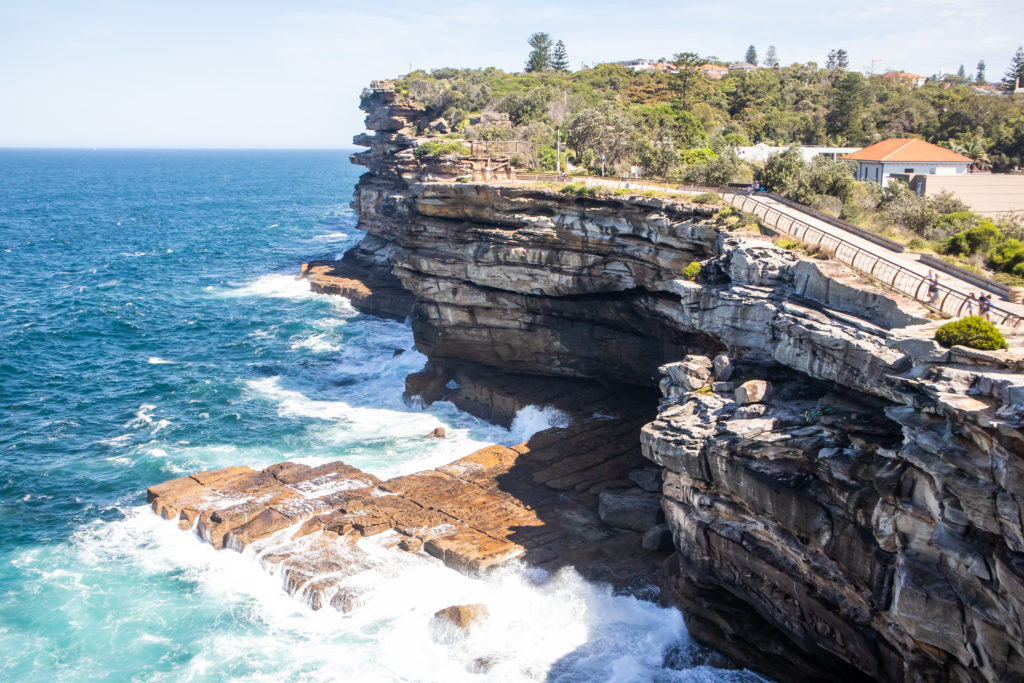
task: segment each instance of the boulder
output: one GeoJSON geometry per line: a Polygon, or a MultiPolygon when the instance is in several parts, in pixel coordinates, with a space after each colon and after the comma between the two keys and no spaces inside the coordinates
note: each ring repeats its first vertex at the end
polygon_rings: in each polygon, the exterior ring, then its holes
{"type": "Polygon", "coordinates": [[[442,427],[437,427],[428,434],[428,437],[433,438],[437,438],[442,439],[446,438],[446,430],[442,427]]]}
{"type": "Polygon", "coordinates": [[[639,489],[634,489],[620,494],[606,492],[599,494],[599,516],[602,522],[610,526],[623,529],[628,529],[639,532],[644,532],[659,522],[661,514],[661,495],[646,492],[639,489]]]}
{"type": "Polygon", "coordinates": [[[712,361],[705,356],[697,355],[688,355],[683,360],[661,366],[661,371],[670,378],[672,382],[686,390],[692,391],[706,387],[711,377],[712,361]]]}
{"type": "Polygon", "coordinates": [[[652,527],[645,532],[642,541],[642,547],[647,550],[655,552],[671,549],[673,546],[673,540],[671,532],[667,524],[661,523],[652,527]]]}
{"type": "Polygon", "coordinates": [[[772,387],[770,383],[764,380],[750,380],[739,386],[735,391],[735,400],[740,405],[763,402],[771,398],[772,392],[772,387]]]}
{"type": "Polygon", "coordinates": [[[713,372],[715,379],[724,382],[728,381],[732,376],[734,372],[734,365],[728,356],[724,354],[719,354],[712,360],[713,372]]]}
{"type": "Polygon", "coordinates": [[[662,489],[662,468],[650,467],[646,467],[633,470],[628,475],[629,479],[642,489],[648,492],[660,493],[662,489]]]}
{"type": "Polygon", "coordinates": [[[453,605],[438,611],[434,614],[434,618],[440,621],[454,626],[460,629],[465,630],[489,617],[489,611],[486,605],[482,604],[469,604],[467,605],[453,605]]]}

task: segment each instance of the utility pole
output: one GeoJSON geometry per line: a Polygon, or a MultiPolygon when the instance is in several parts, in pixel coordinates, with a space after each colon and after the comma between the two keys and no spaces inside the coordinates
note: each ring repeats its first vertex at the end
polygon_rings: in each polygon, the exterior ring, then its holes
{"type": "Polygon", "coordinates": [[[557,128],[556,149],[556,173],[561,174],[561,168],[560,157],[561,147],[560,128],[561,127],[557,128]]]}
{"type": "Polygon", "coordinates": [[[605,175],[605,166],[606,156],[602,153],[601,160],[602,164],[601,171],[601,176],[604,177],[605,175]]]}

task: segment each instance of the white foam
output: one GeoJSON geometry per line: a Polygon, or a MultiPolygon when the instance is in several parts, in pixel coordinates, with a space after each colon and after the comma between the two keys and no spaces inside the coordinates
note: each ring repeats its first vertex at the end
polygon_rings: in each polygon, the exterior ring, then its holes
{"type": "Polygon", "coordinates": [[[148,358],[148,364],[175,364],[175,361],[168,360],[157,356],[153,356],[148,358]]]}
{"type": "Polygon", "coordinates": [[[347,232],[333,232],[315,236],[311,239],[323,241],[339,241],[349,239],[352,235],[347,232]]]}
{"type": "Polygon", "coordinates": [[[564,412],[551,406],[541,407],[534,405],[529,405],[518,411],[509,429],[509,434],[514,443],[520,443],[526,441],[536,433],[554,427],[567,427],[571,421],[570,416],[564,412]]]}
{"type": "Polygon", "coordinates": [[[331,340],[331,335],[325,334],[314,334],[309,336],[300,338],[290,344],[289,348],[292,350],[307,349],[316,353],[336,352],[340,348],[338,344],[331,340]]]}
{"type": "Polygon", "coordinates": [[[282,274],[266,274],[242,286],[220,291],[221,295],[227,297],[261,297],[295,299],[303,299],[318,296],[310,290],[310,282],[306,279],[299,279],[292,275],[282,274]]]}
{"type": "MultiPolygon", "coordinates": [[[[570,569],[553,576],[518,566],[505,567],[482,578],[471,578],[444,567],[431,557],[386,549],[389,534],[363,539],[357,546],[368,568],[345,581],[360,592],[364,604],[345,616],[328,607],[315,612],[284,592],[280,578],[265,571],[251,552],[217,551],[141,506],[125,510],[124,520],[88,524],[75,533],[60,565],[69,574],[60,580],[80,583],[83,591],[131,577],[139,588],[126,595],[136,614],[144,613],[147,598],[159,615],[171,607],[176,621],[217,620],[217,629],[175,630],[173,647],[191,653],[178,670],[185,679],[201,672],[205,678],[222,679],[248,670],[250,680],[511,681],[559,680],[563,681],[722,680],[724,672],[705,667],[693,677],[661,668],[667,649],[690,642],[678,611],[614,594],[608,587],[588,583],[570,569]],[[464,637],[441,637],[431,626],[433,613],[451,604],[485,603],[491,615],[464,637]],[[468,670],[476,658],[488,658],[493,665],[484,677],[468,670]],[[175,596],[173,605],[167,604],[168,590],[175,596]]],[[[14,560],[19,566],[36,564],[30,550],[14,560]]],[[[144,632],[134,636],[154,647],[164,635],[149,636],[144,632]]],[[[91,663],[86,659],[68,675],[82,674],[91,663]]]]}

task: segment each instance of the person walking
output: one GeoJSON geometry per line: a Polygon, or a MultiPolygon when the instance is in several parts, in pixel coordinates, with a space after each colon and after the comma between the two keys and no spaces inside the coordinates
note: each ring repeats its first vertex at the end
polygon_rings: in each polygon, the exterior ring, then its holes
{"type": "Polygon", "coordinates": [[[966,300],[965,303],[966,317],[974,316],[976,312],[977,302],[976,294],[972,292],[966,300]]]}
{"type": "Polygon", "coordinates": [[[990,321],[991,294],[982,294],[979,300],[979,314],[985,321],[990,321]]]}
{"type": "Polygon", "coordinates": [[[931,273],[933,272],[929,270],[930,282],[928,289],[929,297],[929,303],[933,305],[937,303],[940,291],[937,274],[931,273]]]}

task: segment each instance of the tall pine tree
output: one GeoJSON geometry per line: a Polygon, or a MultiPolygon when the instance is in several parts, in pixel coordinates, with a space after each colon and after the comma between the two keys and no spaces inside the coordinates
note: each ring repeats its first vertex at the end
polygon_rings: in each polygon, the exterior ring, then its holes
{"type": "Polygon", "coordinates": [[[758,58],[756,49],[754,45],[750,45],[747,50],[745,56],[745,61],[751,64],[756,65],[758,64],[758,58]]]}
{"type": "Polygon", "coordinates": [[[566,48],[562,40],[558,40],[555,44],[552,55],[550,66],[552,70],[565,72],[569,71],[569,62],[567,56],[566,48]]]}
{"type": "Polygon", "coordinates": [[[1002,89],[1006,91],[1013,91],[1015,86],[1020,87],[1024,82],[1024,46],[1018,48],[1012,59],[1009,67],[1002,82],[1002,89]]]}
{"type": "Polygon", "coordinates": [[[977,72],[975,80],[976,84],[981,84],[985,83],[985,75],[986,65],[984,60],[980,60],[976,66],[977,72]]]}
{"type": "Polygon", "coordinates": [[[539,72],[544,71],[550,68],[551,60],[552,43],[549,34],[542,32],[536,32],[529,37],[528,43],[532,49],[528,56],[524,69],[527,72],[539,72]]]}
{"type": "Polygon", "coordinates": [[[778,68],[780,64],[778,59],[776,47],[774,45],[770,45],[767,50],[764,62],[766,67],[774,68],[778,68]]]}

